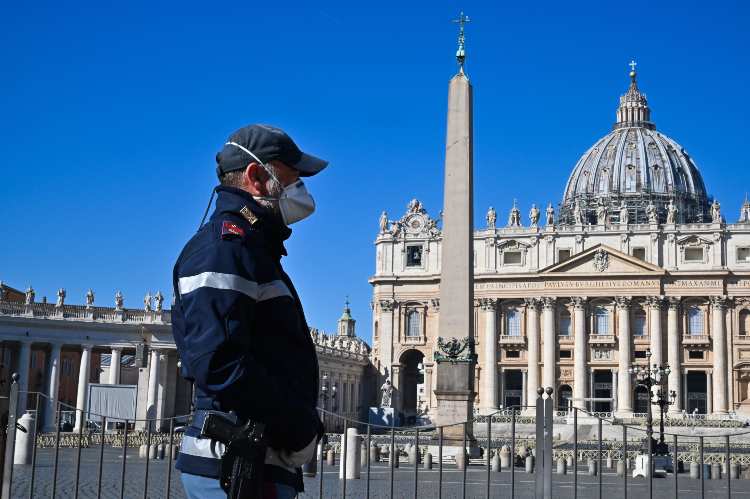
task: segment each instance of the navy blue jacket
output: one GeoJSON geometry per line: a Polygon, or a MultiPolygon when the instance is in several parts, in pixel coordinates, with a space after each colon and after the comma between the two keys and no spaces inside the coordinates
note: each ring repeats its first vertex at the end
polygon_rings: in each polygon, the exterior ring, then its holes
{"type": "MultiPolygon", "coordinates": [[[[266,423],[270,447],[294,451],[304,448],[323,429],[316,411],[318,387],[318,360],[299,298],[280,261],[286,253],[283,243],[292,231],[254,201],[247,192],[222,185],[218,190],[216,208],[210,219],[188,242],[175,264],[173,276],[175,303],[172,312],[173,333],[181,361],[183,376],[194,383],[196,412],[215,410],[234,413],[240,421],[250,419],[266,423]]],[[[177,463],[178,470],[210,477],[219,477],[219,459],[223,448],[215,442],[199,438],[199,425],[195,423],[187,428],[177,463]]],[[[275,481],[292,485],[301,490],[301,473],[267,465],[267,474],[275,481]]]]}

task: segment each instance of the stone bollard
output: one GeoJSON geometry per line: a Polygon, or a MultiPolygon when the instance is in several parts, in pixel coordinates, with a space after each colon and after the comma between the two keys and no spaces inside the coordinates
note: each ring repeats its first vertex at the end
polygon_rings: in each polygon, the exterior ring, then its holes
{"type": "Polygon", "coordinates": [[[398,447],[394,447],[390,453],[389,454],[389,458],[392,463],[394,468],[399,468],[400,458],[400,453],[398,447]]]}
{"type": "Polygon", "coordinates": [[[36,436],[35,431],[35,421],[33,415],[26,411],[16,422],[27,431],[23,431],[17,428],[16,432],[15,447],[13,459],[13,464],[31,464],[31,460],[34,441],[36,436]]]}
{"type": "MultiPolygon", "coordinates": [[[[346,466],[346,479],[360,479],[360,464],[361,460],[360,453],[360,440],[357,428],[348,428],[345,435],[341,436],[346,438],[346,456],[341,455],[339,470],[339,478],[344,479],[344,463],[346,466]]],[[[343,444],[342,446],[342,453],[343,451],[343,444]]]]}
{"type": "Polygon", "coordinates": [[[700,477],[700,464],[696,462],[691,462],[690,465],[690,478],[693,479],[699,479],[700,477]]]}
{"type": "Polygon", "coordinates": [[[158,445],[157,452],[157,459],[161,460],[165,460],[166,450],[166,446],[163,442],[158,445]]]}
{"type": "Polygon", "coordinates": [[[145,444],[143,444],[139,446],[139,458],[145,459],[148,453],[148,446],[145,444]]]}
{"type": "Polygon", "coordinates": [[[612,457],[607,457],[606,460],[606,468],[610,470],[613,468],[613,461],[612,457]]]}
{"type": "Polygon", "coordinates": [[[616,466],[616,475],[622,477],[625,473],[625,465],[624,461],[620,459],[620,460],[617,461],[616,466]]]}
{"type": "Polygon", "coordinates": [[[326,462],[329,466],[333,466],[335,463],[335,453],[333,449],[329,449],[327,452],[326,457],[326,462]]]}
{"type": "Polygon", "coordinates": [[[711,478],[715,480],[717,480],[721,479],[721,465],[718,463],[713,463],[711,466],[711,478]]]}
{"type": "Polygon", "coordinates": [[[732,463],[730,466],[730,478],[733,479],[739,479],[740,475],[740,468],[738,463],[732,463]]]}
{"type": "Polygon", "coordinates": [[[565,475],[567,472],[567,465],[566,461],[564,457],[559,457],[557,461],[557,473],[560,474],[565,475]]]}
{"type": "Polygon", "coordinates": [[[432,468],[432,454],[428,452],[427,452],[424,457],[424,466],[423,466],[425,470],[431,470],[432,468]]]}
{"type": "Polygon", "coordinates": [[[467,458],[465,450],[461,449],[460,449],[458,453],[455,456],[456,466],[458,470],[462,470],[466,467],[467,458]]]}
{"type": "Polygon", "coordinates": [[[567,468],[572,469],[573,467],[573,456],[569,456],[566,458],[566,462],[567,468]]]}
{"type": "Polygon", "coordinates": [[[491,464],[491,471],[496,472],[502,471],[501,470],[501,461],[499,456],[497,453],[492,457],[491,464]]]}
{"type": "Polygon", "coordinates": [[[417,457],[418,451],[415,446],[410,446],[408,450],[408,461],[410,465],[412,465],[416,466],[417,462],[417,457]]]}
{"type": "Polygon", "coordinates": [[[373,463],[377,463],[380,459],[380,448],[376,445],[372,445],[370,448],[370,462],[373,463]]]}
{"type": "Polygon", "coordinates": [[[501,449],[499,454],[500,464],[500,469],[506,469],[510,468],[511,464],[511,458],[510,451],[507,445],[503,445],[501,449]]]}
{"type": "Polygon", "coordinates": [[[711,479],[711,465],[707,463],[704,463],[702,469],[703,467],[702,472],[704,479],[711,479]]]}
{"type": "Polygon", "coordinates": [[[157,456],[157,444],[152,444],[148,446],[148,451],[149,459],[151,460],[155,460],[157,456]]]}
{"type": "Polygon", "coordinates": [[[530,474],[534,472],[534,458],[532,455],[528,455],[525,459],[525,472],[530,474]]]}
{"type": "Polygon", "coordinates": [[[368,464],[368,461],[370,457],[368,452],[367,451],[367,447],[364,441],[360,447],[361,466],[362,468],[366,468],[368,464]]]}
{"type": "Polygon", "coordinates": [[[179,453],[180,447],[179,445],[172,445],[172,450],[171,448],[172,455],[172,459],[175,460],[177,459],[179,453]]]}
{"type": "Polygon", "coordinates": [[[592,459],[589,459],[588,464],[588,475],[591,476],[596,476],[597,474],[597,462],[592,459]]]}

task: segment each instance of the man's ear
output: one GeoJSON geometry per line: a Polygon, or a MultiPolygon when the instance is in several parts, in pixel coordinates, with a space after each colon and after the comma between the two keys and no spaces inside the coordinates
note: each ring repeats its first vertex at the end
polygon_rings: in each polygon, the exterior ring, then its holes
{"type": "Polygon", "coordinates": [[[264,183],[261,178],[260,173],[261,168],[259,164],[255,162],[251,162],[247,166],[244,172],[243,178],[244,182],[243,183],[246,189],[251,195],[258,196],[266,196],[264,183]]]}

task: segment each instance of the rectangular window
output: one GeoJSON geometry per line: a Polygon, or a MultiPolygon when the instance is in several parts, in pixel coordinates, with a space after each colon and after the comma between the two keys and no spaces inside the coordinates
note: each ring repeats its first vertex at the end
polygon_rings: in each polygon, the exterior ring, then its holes
{"type": "Polygon", "coordinates": [[[634,358],[639,359],[645,359],[646,357],[646,351],[635,351],[634,354],[634,358]]]}
{"type": "Polygon", "coordinates": [[[561,350],[560,349],[559,354],[560,359],[568,359],[572,358],[572,351],[570,350],[561,350]]]}
{"type": "Polygon", "coordinates": [[[565,313],[560,316],[560,324],[559,335],[562,336],[567,336],[565,337],[571,336],[571,321],[570,314],[565,313]]]}
{"type": "Polygon", "coordinates": [[[407,246],[407,258],[406,267],[417,267],[422,266],[422,253],[423,249],[421,245],[416,245],[412,246],[407,246]]]}
{"type": "Polygon", "coordinates": [[[562,249],[558,250],[558,262],[562,262],[570,258],[571,254],[571,250],[569,249],[562,249]]]}
{"type": "Polygon", "coordinates": [[[693,247],[691,248],[685,248],[684,253],[684,260],[687,262],[699,262],[703,261],[703,248],[697,248],[693,247]]]}
{"type": "Polygon", "coordinates": [[[750,263],[750,248],[746,247],[744,248],[738,248],[737,251],[737,261],[740,263],[750,263]]]}
{"type": "Polygon", "coordinates": [[[520,265],[522,262],[522,256],[520,251],[507,251],[503,253],[503,263],[506,265],[520,265]]]}
{"type": "Polygon", "coordinates": [[[506,351],[505,356],[507,358],[520,358],[520,351],[516,350],[508,350],[510,351],[506,351]]]}
{"type": "Polygon", "coordinates": [[[521,336],[521,319],[520,312],[516,310],[508,310],[506,314],[506,334],[509,336],[521,336]]]}
{"type": "Polygon", "coordinates": [[[702,351],[698,351],[692,350],[688,352],[688,358],[692,360],[703,360],[704,358],[704,352],[702,351]]]}
{"type": "Polygon", "coordinates": [[[633,248],[632,253],[633,257],[637,258],[643,261],[647,260],[646,259],[646,255],[645,248],[639,247],[637,248],[633,248]]]}

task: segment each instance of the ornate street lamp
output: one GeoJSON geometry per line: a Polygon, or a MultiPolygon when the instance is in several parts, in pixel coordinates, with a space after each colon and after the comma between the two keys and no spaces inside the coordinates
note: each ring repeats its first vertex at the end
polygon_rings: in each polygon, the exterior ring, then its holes
{"type": "MultiPolygon", "coordinates": [[[[321,401],[321,407],[326,412],[328,404],[327,405],[328,400],[331,400],[331,411],[334,412],[336,411],[335,403],[336,399],[337,389],[336,385],[330,386],[328,375],[324,374],[321,379],[320,397],[321,401]]],[[[324,428],[325,426],[325,413],[323,413],[322,417],[324,428]]]]}
{"type": "Polygon", "coordinates": [[[649,367],[652,354],[649,348],[646,352],[646,365],[633,364],[629,369],[629,373],[636,377],[637,385],[646,388],[648,392],[647,417],[647,446],[650,453],[656,455],[668,455],[668,448],[664,438],[664,418],[668,407],[676,402],[676,394],[674,390],[667,392],[665,385],[671,370],[668,364],[659,365],[654,364],[649,367]],[[653,425],[652,404],[658,405],[660,409],[660,435],[658,443],[653,437],[653,425]],[[653,390],[654,386],[658,387],[655,394],[653,390]]]}

